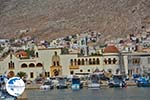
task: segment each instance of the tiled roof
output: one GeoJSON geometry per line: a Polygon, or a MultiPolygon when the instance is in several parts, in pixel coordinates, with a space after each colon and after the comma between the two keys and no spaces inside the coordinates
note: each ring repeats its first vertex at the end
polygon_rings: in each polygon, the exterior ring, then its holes
{"type": "Polygon", "coordinates": [[[113,45],[109,45],[104,49],[104,53],[119,53],[119,50],[113,45]]]}

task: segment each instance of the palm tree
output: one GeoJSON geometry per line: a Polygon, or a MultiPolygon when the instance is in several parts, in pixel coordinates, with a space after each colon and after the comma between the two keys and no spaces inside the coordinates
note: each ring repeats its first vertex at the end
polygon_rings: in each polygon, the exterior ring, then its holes
{"type": "Polygon", "coordinates": [[[24,72],[21,71],[17,73],[17,76],[21,78],[23,78],[27,77],[27,74],[24,72]]]}

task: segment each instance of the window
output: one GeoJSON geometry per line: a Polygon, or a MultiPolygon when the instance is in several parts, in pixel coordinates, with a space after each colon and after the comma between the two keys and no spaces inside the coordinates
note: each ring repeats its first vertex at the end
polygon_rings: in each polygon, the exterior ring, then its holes
{"type": "Polygon", "coordinates": [[[34,78],[34,73],[32,72],[30,72],[30,78],[34,78]]]}
{"type": "Polygon", "coordinates": [[[38,59],[39,55],[38,52],[36,52],[36,56],[38,59]]]}
{"type": "Polygon", "coordinates": [[[77,60],[75,58],[74,61],[75,65],[77,65],[77,60]]]}
{"type": "Polygon", "coordinates": [[[35,64],[34,63],[30,63],[29,66],[30,67],[35,67],[35,64]]]}
{"type": "Polygon", "coordinates": [[[39,67],[43,67],[42,63],[37,63],[36,66],[39,67]]]}
{"type": "Polygon", "coordinates": [[[86,63],[87,66],[88,64],[88,59],[85,59],[86,63]]]}
{"type": "Polygon", "coordinates": [[[91,65],[92,64],[92,60],[90,58],[89,60],[89,64],[91,65]]]}
{"type": "Polygon", "coordinates": [[[80,59],[78,59],[78,65],[81,65],[80,59]]]}
{"type": "Polygon", "coordinates": [[[104,62],[106,65],[107,63],[107,61],[105,57],[104,62]]]}
{"type": "Polygon", "coordinates": [[[116,58],[113,58],[113,64],[116,64],[116,60],[117,62],[116,58]]]}
{"type": "Polygon", "coordinates": [[[21,66],[21,68],[27,68],[27,64],[23,63],[21,66]]]}
{"type": "Polygon", "coordinates": [[[82,65],[84,65],[84,59],[82,59],[82,65]]]}
{"type": "Polygon", "coordinates": [[[100,64],[100,61],[98,57],[96,60],[97,65],[98,64],[100,64]]]}
{"type": "Polygon", "coordinates": [[[93,58],[93,64],[96,64],[95,58],[93,58]]]}
{"type": "Polygon", "coordinates": [[[56,62],[54,60],[53,62],[53,66],[56,66],[56,62]]]}
{"type": "Polygon", "coordinates": [[[74,71],[70,71],[70,74],[73,75],[74,73],[74,71]]]}
{"type": "Polygon", "coordinates": [[[60,65],[58,60],[57,62],[57,66],[59,66],[60,65]]]}
{"type": "Polygon", "coordinates": [[[90,72],[90,69],[86,70],[89,72],[90,72]]]}
{"type": "Polygon", "coordinates": [[[132,64],[140,64],[140,59],[139,58],[136,58],[132,59],[132,64]]]}
{"type": "Polygon", "coordinates": [[[45,72],[45,77],[49,77],[50,75],[50,73],[49,72],[45,72]]]}
{"type": "Polygon", "coordinates": [[[108,58],[108,64],[111,64],[111,58],[108,58]]]}
{"type": "Polygon", "coordinates": [[[50,77],[50,73],[48,71],[47,73],[47,77],[50,77]]]}
{"type": "Polygon", "coordinates": [[[47,77],[47,72],[45,72],[45,77],[47,77]]]}
{"type": "Polygon", "coordinates": [[[14,62],[10,61],[8,64],[9,69],[14,69],[15,67],[14,62]]]}
{"type": "Polygon", "coordinates": [[[73,66],[73,59],[70,60],[70,65],[73,66]]]}
{"type": "Polygon", "coordinates": [[[81,72],[83,72],[82,68],[80,71],[81,72]]]}

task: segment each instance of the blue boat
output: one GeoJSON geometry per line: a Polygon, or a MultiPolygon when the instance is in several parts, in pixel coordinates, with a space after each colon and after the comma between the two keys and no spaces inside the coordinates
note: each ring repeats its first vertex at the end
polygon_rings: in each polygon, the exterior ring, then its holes
{"type": "Polygon", "coordinates": [[[126,83],[124,77],[121,75],[114,75],[112,79],[108,81],[108,86],[111,87],[126,87],[126,83]]]}
{"type": "Polygon", "coordinates": [[[72,78],[72,82],[71,86],[72,90],[80,90],[82,87],[82,85],[80,81],[80,78],[75,77],[77,78],[72,78]]]}
{"type": "Polygon", "coordinates": [[[148,77],[140,77],[138,78],[136,83],[138,87],[150,87],[150,78],[148,77]]]}

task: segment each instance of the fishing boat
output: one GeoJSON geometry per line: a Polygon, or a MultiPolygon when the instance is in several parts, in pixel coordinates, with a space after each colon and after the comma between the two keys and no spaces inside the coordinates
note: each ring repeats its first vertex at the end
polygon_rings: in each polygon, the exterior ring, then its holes
{"type": "Polygon", "coordinates": [[[41,90],[49,90],[54,88],[54,83],[53,82],[49,80],[50,81],[45,81],[40,87],[41,90]]]}
{"type": "Polygon", "coordinates": [[[108,82],[108,86],[111,87],[126,87],[126,83],[124,77],[121,75],[113,75],[112,80],[111,78],[108,82]]]}
{"type": "Polygon", "coordinates": [[[56,80],[58,80],[58,83],[56,87],[58,89],[64,89],[68,88],[66,81],[66,79],[62,77],[60,77],[56,80]]]}
{"type": "Polygon", "coordinates": [[[75,78],[72,78],[72,82],[71,86],[72,90],[80,90],[83,86],[83,85],[80,80],[81,79],[77,77],[73,77],[75,78]]]}
{"type": "Polygon", "coordinates": [[[148,77],[139,77],[136,82],[137,86],[140,87],[150,87],[150,78],[148,77]]]}
{"type": "Polygon", "coordinates": [[[97,74],[91,74],[90,76],[90,80],[88,82],[88,88],[95,88],[99,89],[100,88],[99,77],[97,74]]]}

